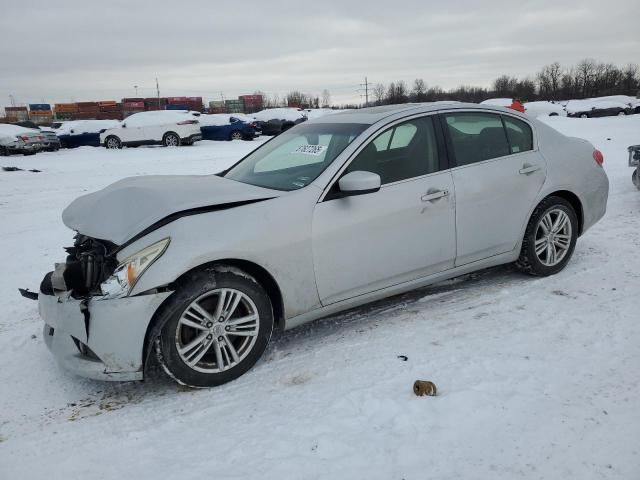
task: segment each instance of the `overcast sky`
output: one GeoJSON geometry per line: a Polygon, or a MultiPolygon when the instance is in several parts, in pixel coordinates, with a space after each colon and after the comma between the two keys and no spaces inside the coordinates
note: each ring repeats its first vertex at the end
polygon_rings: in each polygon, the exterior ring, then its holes
{"type": "Polygon", "coordinates": [[[139,96],[155,96],[155,76],[159,78],[162,95],[204,96],[206,100],[234,97],[257,90],[281,94],[294,89],[318,95],[326,88],[330,91],[333,102],[360,101],[358,89],[365,76],[374,84],[403,79],[409,84],[419,76],[428,84],[451,88],[461,84],[487,86],[500,74],[533,77],[542,65],[555,61],[571,65],[586,57],[617,64],[640,63],[640,0],[516,0],[444,0],[352,1],[348,0],[280,1],[153,0],[58,1],[1,0],[0,5],[0,105],[9,105],[12,94],[18,104],[25,103],[117,99],[135,94],[134,85],[139,85],[139,96]]]}

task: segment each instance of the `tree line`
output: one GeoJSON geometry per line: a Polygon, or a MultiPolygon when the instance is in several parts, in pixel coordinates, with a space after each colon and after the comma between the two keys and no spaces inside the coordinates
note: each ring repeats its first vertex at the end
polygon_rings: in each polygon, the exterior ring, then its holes
{"type": "Polygon", "coordinates": [[[386,86],[379,83],[373,86],[369,101],[369,105],[376,105],[453,100],[477,103],[490,98],[516,98],[523,101],[544,100],[578,99],[601,96],[618,95],[640,96],[640,69],[637,64],[629,64],[623,67],[619,67],[611,63],[598,62],[592,59],[586,59],[573,66],[566,67],[556,62],[544,66],[534,77],[519,78],[507,75],[501,75],[493,81],[490,88],[471,86],[460,86],[454,89],[445,90],[437,86],[428,86],[423,79],[417,78],[410,88],[404,80],[392,82],[386,86]]]}

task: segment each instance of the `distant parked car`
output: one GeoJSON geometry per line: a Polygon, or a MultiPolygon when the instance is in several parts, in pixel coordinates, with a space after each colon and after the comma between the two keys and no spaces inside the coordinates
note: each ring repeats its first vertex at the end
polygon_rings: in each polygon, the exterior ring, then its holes
{"type": "Polygon", "coordinates": [[[612,96],[599,97],[593,100],[604,101],[614,101],[622,103],[627,106],[627,114],[640,114],[640,98],[624,95],[614,95],[612,96]]]}
{"type": "Polygon", "coordinates": [[[40,131],[43,137],[44,137],[41,143],[41,149],[47,151],[56,151],[61,148],[61,144],[55,132],[45,127],[40,127],[31,121],[22,121],[12,124],[22,127],[38,131],[40,131]]]}
{"type": "Polygon", "coordinates": [[[202,138],[199,122],[200,113],[183,110],[169,111],[150,111],[133,114],[122,121],[118,127],[108,129],[100,134],[100,144],[110,149],[118,149],[124,146],[134,146],[160,144],[166,146],[192,145],[196,141],[202,138]]]}
{"type": "Polygon", "coordinates": [[[238,114],[229,115],[227,114],[212,114],[210,115],[201,115],[199,119],[202,135],[202,139],[207,140],[251,140],[261,133],[256,122],[253,118],[238,114]]]}
{"type": "Polygon", "coordinates": [[[32,155],[40,151],[45,138],[41,131],[26,128],[16,125],[4,124],[0,124],[0,156],[5,156],[13,154],[32,155]]]}
{"type": "Polygon", "coordinates": [[[264,135],[277,135],[285,131],[294,126],[307,120],[306,115],[298,109],[292,108],[275,108],[273,109],[266,109],[252,115],[257,122],[258,126],[264,135]]]}
{"type": "Polygon", "coordinates": [[[481,104],[497,106],[501,106],[506,108],[510,108],[521,113],[525,113],[526,109],[520,100],[516,99],[506,98],[496,98],[492,99],[488,99],[481,102],[481,104]]]}
{"type": "Polygon", "coordinates": [[[622,116],[631,113],[629,106],[624,103],[618,101],[594,99],[587,99],[583,100],[572,100],[566,103],[566,107],[567,113],[569,117],[586,118],[612,116],[622,116]]]}
{"type": "Polygon", "coordinates": [[[567,116],[567,113],[565,109],[561,104],[550,101],[533,101],[525,103],[526,114],[534,117],[545,116],[567,116]]]}
{"type": "Polygon", "coordinates": [[[110,128],[117,128],[121,122],[115,120],[80,120],[76,121],[67,121],[53,126],[63,148],[74,148],[84,146],[91,146],[96,147],[100,146],[100,133],[110,128]]]}

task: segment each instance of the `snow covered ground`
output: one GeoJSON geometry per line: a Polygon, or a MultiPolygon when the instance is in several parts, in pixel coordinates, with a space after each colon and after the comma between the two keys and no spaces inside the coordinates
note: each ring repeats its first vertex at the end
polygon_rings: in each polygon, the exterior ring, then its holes
{"type": "Polygon", "coordinates": [[[158,375],[145,383],[113,384],[89,381],[71,376],[56,365],[43,344],[36,304],[18,296],[17,287],[37,287],[43,274],[64,257],[63,246],[70,244],[72,233],[61,224],[60,211],[77,195],[103,187],[124,176],[163,173],[205,174],[218,171],[256,146],[258,142],[204,142],[180,149],[144,148],[115,151],[89,147],[28,157],[2,158],[0,163],[43,172],[0,172],[0,263],[4,268],[0,281],[0,479],[200,478],[319,479],[637,479],[640,473],[640,194],[631,183],[625,146],[640,143],[640,116],[593,119],[546,118],[547,122],[567,134],[587,138],[603,151],[611,185],[608,214],[579,240],[574,257],[565,270],[552,278],[538,279],[522,276],[510,267],[495,268],[341,314],[286,333],[275,339],[258,365],[239,380],[212,390],[188,390],[158,375]],[[415,379],[433,380],[438,387],[438,397],[415,397],[411,388],[415,379]]]}

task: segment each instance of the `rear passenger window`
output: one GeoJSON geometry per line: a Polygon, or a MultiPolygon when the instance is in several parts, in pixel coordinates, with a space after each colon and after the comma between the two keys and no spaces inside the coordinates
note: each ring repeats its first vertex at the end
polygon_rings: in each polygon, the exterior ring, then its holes
{"type": "Polygon", "coordinates": [[[453,148],[457,165],[460,166],[467,165],[498,157],[510,155],[510,148],[500,116],[496,114],[480,113],[456,113],[445,115],[446,123],[453,148]]]}
{"type": "Polygon", "coordinates": [[[511,150],[511,153],[517,153],[532,150],[533,146],[532,130],[526,123],[513,117],[503,116],[504,121],[511,150]]]}
{"type": "Polygon", "coordinates": [[[439,161],[434,127],[432,117],[424,117],[411,120],[390,128],[381,133],[364,148],[346,169],[345,173],[356,171],[367,171],[380,174],[382,184],[386,184],[437,172],[439,168],[439,161]]]}

